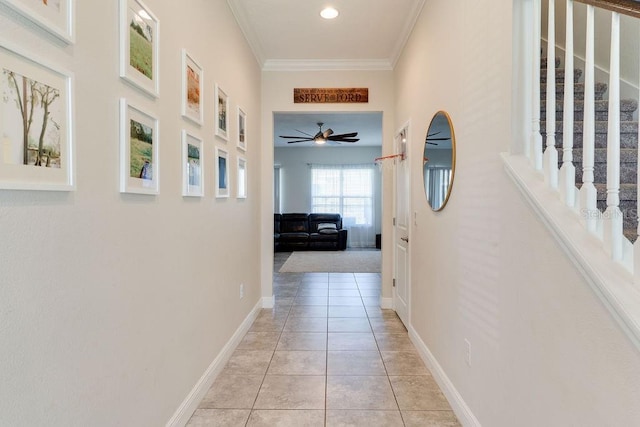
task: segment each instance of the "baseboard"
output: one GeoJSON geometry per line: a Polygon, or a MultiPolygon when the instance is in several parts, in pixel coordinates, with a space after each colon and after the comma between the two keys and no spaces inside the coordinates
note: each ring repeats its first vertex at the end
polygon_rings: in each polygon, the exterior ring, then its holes
{"type": "Polygon", "coordinates": [[[414,344],[423,360],[431,372],[434,378],[442,390],[461,424],[466,427],[481,427],[481,425],[446,374],[434,356],[411,325],[408,327],[410,339],[414,344]]]}
{"type": "Polygon", "coordinates": [[[262,308],[269,309],[273,308],[275,303],[275,299],[274,296],[270,296],[272,297],[263,297],[262,300],[262,308]]]}
{"type": "Polygon", "coordinates": [[[393,298],[382,298],[381,296],[380,301],[380,307],[383,309],[393,309],[393,298]]]}
{"type": "Polygon", "coordinates": [[[263,301],[261,298],[256,305],[248,315],[218,355],[209,366],[191,391],[165,426],[169,427],[181,427],[185,426],[203,398],[247,332],[263,306],[263,301]]]}

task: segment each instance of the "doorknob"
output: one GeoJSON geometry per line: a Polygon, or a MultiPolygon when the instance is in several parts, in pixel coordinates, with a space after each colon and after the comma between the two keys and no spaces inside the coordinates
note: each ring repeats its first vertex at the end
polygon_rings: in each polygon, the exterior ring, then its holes
{"type": "Polygon", "coordinates": [[[401,237],[401,240],[407,243],[409,242],[409,241],[408,237],[401,237]]]}

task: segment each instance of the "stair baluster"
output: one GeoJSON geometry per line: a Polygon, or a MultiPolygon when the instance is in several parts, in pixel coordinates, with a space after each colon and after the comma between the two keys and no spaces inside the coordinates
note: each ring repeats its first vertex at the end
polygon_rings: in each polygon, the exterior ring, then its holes
{"type": "Polygon", "coordinates": [[[582,178],[583,184],[580,189],[580,199],[581,215],[585,220],[585,224],[588,231],[595,234],[597,230],[598,219],[601,217],[600,212],[597,208],[597,190],[594,184],[595,136],[595,74],[594,70],[595,64],[595,27],[594,23],[595,9],[593,5],[587,5],[585,65],[584,81],[583,158],[582,162],[583,172],[582,178]]]}
{"type": "Polygon", "coordinates": [[[575,205],[575,168],[573,161],[573,145],[574,135],[573,131],[574,123],[574,85],[573,81],[567,82],[568,73],[573,77],[574,63],[573,26],[573,0],[567,0],[566,5],[565,67],[564,101],[563,114],[563,148],[562,165],[560,171],[560,184],[559,188],[561,197],[566,205],[572,207],[575,205]]]}
{"type": "Polygon", "coordinates": [[[541,48],[541,15],[542,13],[541,0],[533,0],[533,50],[534,54],[532,82],[533,115],[532,130],[530,148],[529,159],[533,168],[538,171],[542,170],[542,138],[540,126],[540,102],[541,81],[540,74],[541,60],[540,56],[541,48]]]}
{"type": "Polygon", "coordinates": [[[555,68],[549,65],[555,63],[555,0],[549,0],[548,13],[547,59],[546,116],[546,148],[544,154],[544,180],[548,187],[556,190],[558,186],[558,154],[555,146],[556,120],[556,101],[555,97],[556,91],[556,83],[555,68]]]}
{"type": "Polygon", "coordinates": [[[605,249],[613,260],[622,260],[623,254],[622,248],[623,228],[623,215],[619,207],[620,203],[619,193],[620,189],[620,17],[619,13],[613,12],[612,15],[609,92],[607,147],[607,208],[604,214],[604,235],[605,249]]]}

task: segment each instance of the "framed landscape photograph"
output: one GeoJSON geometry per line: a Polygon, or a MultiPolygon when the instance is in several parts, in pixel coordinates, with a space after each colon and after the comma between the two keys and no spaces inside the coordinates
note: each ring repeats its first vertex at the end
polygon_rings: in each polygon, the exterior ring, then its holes
{"type": "Polygon", "coordinates": [[[11,8],[61,41],[67,44],[71,44],[75,43],[75,0],[0,0],[0,4],[4,4],[11,8]]]}
{"type": "Polygon", "coordinates": [[[216,83],[215,88],[215,134],[225,140],[228,140],[228,132],[229,118],[228,114],[229,100],[227,94],[216,83]]]}
{"type": "Polygon", "coordinates": [[[153,195],[159,193],[159,147],[158,120],[142,110],[129,104],[126,99],[120,99],[120,192],[127,193],[149,194],[153,195]]]}
{"type": "Polygon", "coordinates": [[[204,193],[203,166],[203,144],[202,140],[190,134],[186,130],[182,130],[182,142],[183,148],[182,152],[183,166],[183,196],[196,197],[202,197],[204,193]]]}
{"type": "Polygon", "coordinates": [[[126,81],[153,97],[159,96],[159,21],[147,6],[139,0],[120,0],[120,76],[126,81]]]}
{"type": "Polygon", "coordinates": [[[246,151],[246,113],[238,106],[238,138],[237,145],[240,150],[246,151]]]}
{"type": "Polygon", "coordinates": [[[22,53],[16,48],[0,44],[0,189],[30,190],[70,191],[75,189],[75,175],[73,129],[73,111],[72,107],[73,75],[69,72],[54,67],[34,58],[32,54],[22,53]]]}
{"type": "Polygon", "coordinates": [[[182,51],[182,116],[190,120],[199,125],[202,125],[203,119],[203,72],[202,68],[194,58],[184,49],[182,51]]]}
{"type": "Polygon", "coordinates": [[[215,160],[216,165],[215,178],[216,198],[224,198],[229,197],[229,172],[228,153],[216,146],[215,155],[215,160]]]}
{"type": "Polygon", "coordinates": [[[247,166],[246,159],[238,156],[237,183],[237,198],[242,199],[247,198],[247,166]]]}

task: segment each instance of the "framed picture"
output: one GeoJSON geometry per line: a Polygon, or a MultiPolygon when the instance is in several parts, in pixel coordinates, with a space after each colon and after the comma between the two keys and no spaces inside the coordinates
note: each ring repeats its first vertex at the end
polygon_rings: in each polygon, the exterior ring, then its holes
{"type": "Polygon", "coordinates": [[[126,81],[153,97],[159,96],[159,21],[141,0],[120,0],[120,76],[126,81]]]}
{"type": "Polygon", "coordinates": [[[203,72],[202,68],[194,58],[184,49],[182,51],[182,116],[190,120],[199,125],[203,123],[203,72]]]}
{"type": "Polygon", "coordinates": [[[120,106],[120,191],[124,193],[153,194],[159,194],[159,145],[158,120],[142,110],[129,104],[126,99],[121,99],[120,106]]]}
{"type": "Polygon", "coordinates": [[[229,121],[228,112],[229,100],[227,94],[216,83],[215,88],[215,118],[216,122],[215,129],[215,134],[225,140],[228,140],[228,129],[229,121]]]}
{"type": "Polygon", "coordinates": [[[73,129],[73,75],[69,72],[60,69],[34,58],[32,54],[21,53],[17,48],[0,44],[0,189],[70,191],[75,189],[75,175],[73,129]]]}
{"type": "Polygon", "coordinates": [[[75,43],[75,0],[0,0],[0,4],[6,5],[63,42],[67,44],[71,44],[75,43]]]}
{"type": "Polygon", "coordinates": [[[237,145],[240,150],[246,151],[246,113],[238,106],[238,138],[237,145]]]}
{"type": "Polygon", "coordinates": [[[247,198],[247,166],[246,159],[239,156],[237,162],[238,166],[237,171],[237,198],[242,199],[247,198]]]}
{"type": "Polygon", "coordinates": [[[204,196],[203,165],[203,144],[202,140],[190,134],[184,129],[182,133],[183,157],[183,196],[200,197],[204,196]]]}
{"type": "Polygon", "coordinates": [[[215,151],[216,163],[215,181],[216,187],[216,197],[221,198],[229,197],[229,172],[228,153],[217,146],[215,151]]]}

